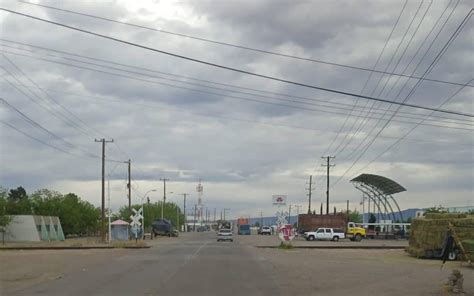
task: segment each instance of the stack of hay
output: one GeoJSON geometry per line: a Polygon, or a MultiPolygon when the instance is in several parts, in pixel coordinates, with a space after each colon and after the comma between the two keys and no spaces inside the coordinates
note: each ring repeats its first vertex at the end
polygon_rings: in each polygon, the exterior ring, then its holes
{"type": "MultiPolygon", "coordinates": [[[[463,214],[437,213],[431,213],[422,218],[414,219],[411,225],[409,245],[407,252],[411,255],[417,257],[432,257],[437,254],[438,254],[443,245],[446,232],[448,229],[448,224],[451,223],[458,237],[461,241],[470,240],[474,240],[474,215],[463,214]]],[[[468,245],[469,250],[472,246],[468,243],[468,245]]]]}

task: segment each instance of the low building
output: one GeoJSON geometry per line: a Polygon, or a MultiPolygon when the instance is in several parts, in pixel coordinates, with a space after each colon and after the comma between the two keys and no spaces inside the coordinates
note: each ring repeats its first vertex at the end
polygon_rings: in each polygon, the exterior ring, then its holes
{"type": "Polygon", "coordinates": [[[59,218],[55,216],[24,215],[13,215],[10,223],[5,227],[4,240],[7,241],[63,241],[65,238],[59,218]]]}
{"type": "Polygon", "coordinates": [[[111,223],[111,240],[116,240],[125,241],[129,240],[130,236],[130,224],[127,222],[119,219],[111,223]]]}

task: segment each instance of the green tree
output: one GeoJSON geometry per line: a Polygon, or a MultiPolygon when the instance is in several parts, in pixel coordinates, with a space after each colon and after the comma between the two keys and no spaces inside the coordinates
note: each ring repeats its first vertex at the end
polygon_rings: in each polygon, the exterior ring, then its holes
{"type": "Polygon", "coordinates": [[[88,202],[80,199],[80,197],[73,193],[69,193],[63,196],[60,192],[42,189],[33,193],[31,197],[34,214],[48,216],[58,216],[60,220],[65,235],[75,234],[78,235],[91,235],[96,233],[99,228],[100,210],[98,209],[88,202]]]}
{"type": "Polygon", "coordinates": [[[349,211],[349,213],[348,217],[350,222],[361,223],[362,223],[362,215],[357,211],[349,211]]]}
{"type": "Polygon", "coordinates": [[[18,187],[18,188],[10,190],[7,196],[7,202],[5,206],[6,213],[10,215],[31,215],[31,204],[26,191],[22,186],[18,187]]]}
{"type": "MultiPolygon", "coordinates": [[[[161,218],[161,203],[157,203],[144,204],[144,226],[146,232],[150,231],[151,227],[151,223],[155,220],[161,218]]],[[[176,228],[178,224],[178,215],[180,228],[184,223],[185,219],[184,215],[179,207],[174,203],[167,202],[165,205],[163,213],[164,218],[170,220],[176,228]]],[[[122,206],[117,213],[112,216],[113,220],[120,219],[131,223],[130,215],[130,211],[128,210],[128,206],[122,206]]],[[[137,210],[141,208],[143,204],[135,204],[131,207],[137,210]]]]}
{"type": "Polygon", "coordinates": [[[0,232],[4,232],[6,226],[10,223],[11,219],[11,217],[7,214],[6,210],[7,202],[7,190],[4,188],[0,186],[0,232]]]}

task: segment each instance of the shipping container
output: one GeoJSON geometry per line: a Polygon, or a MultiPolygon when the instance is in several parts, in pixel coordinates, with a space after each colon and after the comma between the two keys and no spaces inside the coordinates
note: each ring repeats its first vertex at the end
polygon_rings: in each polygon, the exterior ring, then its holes
{"type": "Polygon", "coordinates": [[[309,231],[313,231],[319,228],[339,228],[346,229],[347,223],[349,222],[346,213],[337,213],[335,214],[326,215],[310,214],[300,214],[298,217],[298,223],[299,227],[298,232],[302,233],[309,231]]]}

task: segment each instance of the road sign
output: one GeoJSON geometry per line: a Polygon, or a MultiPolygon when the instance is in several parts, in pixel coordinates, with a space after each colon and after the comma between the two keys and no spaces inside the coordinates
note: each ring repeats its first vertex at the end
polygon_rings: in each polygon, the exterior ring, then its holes
{"type": "Polygon", "coordinates": [[[278,235],[281,240],[285,242],[289,242],[293,240],[295,236],[293,229],[291,224],[287,224],[281,227],[280,227],[278,235]]]}
{"type": "Polygon", "coordinates": [[[134,233],[135,237],[135,239],[137,239],[139,231],[141,228],[141,227],[143,220],[143,208],[138,209],[140,210],[132,209],[132,210],[134,214],[130,216],[131,221],[130,225],[133,233],[134,233]],[[141,220],[142,222],[139,221],[141,220]]]}
{"type": "Polygon", "coordinates": [[[286,199],[287,199],[286,195],[273,195],[272,197],[273,201],[273,205],[276,205],[281,206],[286,205],[286,199]]]}

